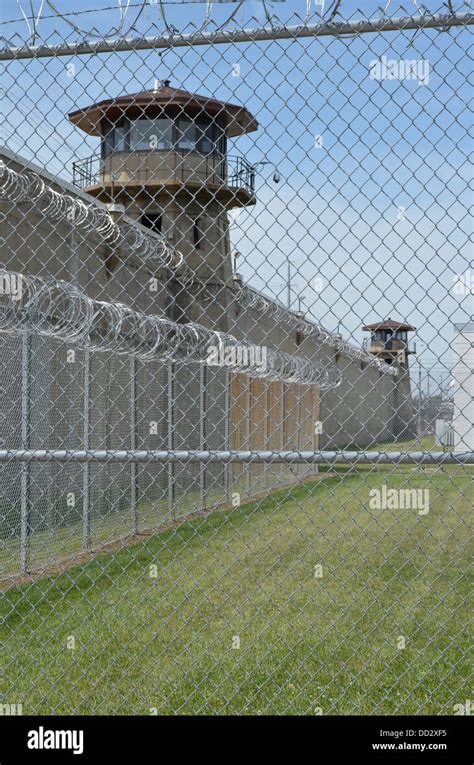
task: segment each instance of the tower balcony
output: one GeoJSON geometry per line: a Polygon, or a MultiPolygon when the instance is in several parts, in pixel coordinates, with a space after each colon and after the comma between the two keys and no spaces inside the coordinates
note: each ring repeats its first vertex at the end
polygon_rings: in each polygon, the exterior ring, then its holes
{"type": "Polygon", "coordinates": [[[416,354],[416,345],[400,339],[395,338],[384,341],[373,337],[364,340],[363,345],[363,349],[375,355],[382,355],[380,356],[396,354],[401,351],[405,352],[405,354],[416,354]]]}
{"type": "Polygon", "coordinates": [[[74,161],[72,166],[73,184],[105,202],[114,200],[117,192],[121,190],[133,193],[145,188],[151,194],[166,191],[172,196],[187,194],[192,198],[199,198],[206,202],[215,199],[226,208],[241,207],[255,203],[255,168],[242,156],[232,155],[225,158],[215,154],[204,155],[200,153],[184,150],[175,149],[164,151],[141,151],[119,152],[103,157],[98,153],[81,160],[74,161]]]}

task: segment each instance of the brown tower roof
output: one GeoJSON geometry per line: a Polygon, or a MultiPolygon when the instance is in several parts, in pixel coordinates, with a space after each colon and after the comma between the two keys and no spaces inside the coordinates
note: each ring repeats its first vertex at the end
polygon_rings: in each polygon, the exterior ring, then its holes
{"type": "Polygon", "coordinates": [[[402,321],[391,320],[390,318],[386,320],[381,320],[375,323],[367,325],[363,327],[363,331],[374,331],[382,329],[392,329],[402,331],[416,331],[416,328],[402,321]]]}
{"type": "Polygon", "coordinates": [[[89,134],[98,136],[102,135],[100,123],[105,117],[113,121],[125,114],[137,117],[145,114],[151,117],[165,113],[172,115],[186,114],[195,118],[200,115],[207,115],[212,117],[226,129],[226,133],[230,138],[258,129],[258,123],[246,108],[168,86],[170,81],[166,81],[156,90],[150,90],[101,101],[70,113],[68,117],[71,122],[89,134]]]}

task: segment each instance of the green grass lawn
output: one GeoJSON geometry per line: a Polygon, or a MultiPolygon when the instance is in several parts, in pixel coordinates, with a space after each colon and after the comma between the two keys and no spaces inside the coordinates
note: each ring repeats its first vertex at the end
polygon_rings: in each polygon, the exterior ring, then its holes
{"type": "Polygon", "coordinates": [[[408,466],[393,471],[390,488],[430,488],[430,513],[421,517],[416,510],[375,510],[369,508],[369,491],[387,481],[386,469],[357,470],[282,490],[263,500],[198,518],[114,553],[103,555],[59,575],[11,589],[3,595],[2,700],[9,703],[23,703],[23,713],[150,714],[151,709],[170,714],[319,714],[453,714],[453,705],[469,699],[468,658],[468,517],[472,504],[472,471],[456,466],[427,472],[408,466]],[[75,650],[67,649],[67,637],[75,636],[75,650]],[[313,575],[317,564],[322,564],[322,578],[313,575]],[[150,565],[156,565],[157,578],[150,576],[150,565]],[[232,648],[235,635],[240,638],[240,648],[232,648]],[[406,639],[406,648],[399,648],[401,635],[406,639]]]}

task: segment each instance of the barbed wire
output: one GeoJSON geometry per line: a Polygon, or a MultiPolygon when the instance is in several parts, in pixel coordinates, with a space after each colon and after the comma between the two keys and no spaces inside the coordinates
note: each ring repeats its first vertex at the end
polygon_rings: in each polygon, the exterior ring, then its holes
{"type": "Polygon", "coordinates": [[[237,283],[234,289],[235,298],[242,306],[283,322],[294,330],[308,337],[318,339],[321,343],[329,345],[336,352],[349,358],[375,367],[381,372],[393,376],[398,376],[398,369],[378,359],[374,355],[355,346],[343,339],[340,334],[334,333],[315,323],[306,320],[301,314],[291,311],[274,300],[269,298],[248,286],[237,283]]]}
{"type": "MultiPolygon", "coordinates": [[[[182,254],[167,240],[157,233],[143,230],[140,224],[124,215],[113,216],[108,208],[93,202],[87,202],[70,194],[56,191],[45,183],[38,174],[31,172],[19,173],[0,161],[0,198],[12,204],[29,203],[46,218],[52,222],[62,221],[70,224],[86,236],[92,236],[102,243],[121,250],[124,258],[130,258],[134,260],[139,257],[142,264],[149,267],[154,271],[158,268],[166,268],[174,271],[181,281],[186,282],[194,276],[185,265],[182,254]]],[[[111,205],[110,210],[117,212],[119,209],[117,205],[111,205]]]]}
{"type": "MultiPolygon", "coordinates": [[[[29,40],[33,45],[38,35],[38,25],[41,18],[45,3],[52,12],[50,16],[43,16],[43,20],[50,19],[60,19],[64,22],[80,35],[86,35],[90,37],[103,37],[104,33],[100,32],[98,28],[94,27],[88,30],[83,29],[78,25],[69,19],[69,16],[77,17],[77,12],[64,12],[58,9],[52,0],[42,0],[38,13],[34,15],[32,4],[30,3],[31,16],[27,16],[21,4],[21,0],[17,0],[17,4],[21,14],[26,22],[30,36],[29,40]]],[[[120,19],[119,25],[107,31],[105,36],[120,35],[125,35],[131,31],[141,16],[147,5],[149,5],[148,0],[142,0],[138,3],[131,3],[131,0],[127,0],[126,5],[122,5],[122,0],[117,0],[117,4],[106,8],[102,8],[83,10],[82,13],[87,14],[109,10],[119,11],[120,19]],[[139,10],[135,18],[126,31],[124,27],[128,12],[131,7],[138,7],[139,10]]]]}
{"type": "Polygon", "coordinates": [[[178,324],[160,316],[146,314],[121,303],[95,300],[73,285],[64,281],[46,280],[34,275],[3,270],[0,274],[0,331],[10,334],[35,333],[42,336],[57,338],[99,351],[110,351],[116,354],[133,354],[145,361],[178,361],[204,363],[209,366],[223,367],[259,378],[288,383],[319,386],[324,389],[337,387],[343,378],[334,365],[327,365],[283,352],[243,343],[229,333],[209,329],[195,322],[178,324]]]}
{"type": "MultiPolygon", "coordinates": [[[[58,3],[51,0],[42,0],[36,13],[31,2],[28,10],[23,9],[22,0],[17,0],[19,15],[16,19],[1,20],[0,26],[17,23],[23,21],[27,28],[27,34],[24,38],[24,44],[33,46],[40,37],[40,22],[46,23],[51,21],[62,22],[81,38],[103,40],[115,37],[121,39],[138,32],[138,23],[146,11],[157,10],[157,19],[152,21],[147,17],[149,27],[157,29],[162,27],[172,38],[181,32],[169,19],[165,7],[172,8],[182,5],[205,6],[203,20],[187,21],[193,28],[193,34],[202,34],[211,26],[213,33],[220,34],[230,27],[236,16],[248,0],[140,0],[136,3],[129,0],[116,0],[115,4],[107,4],[94,8],[71,10],[58,8],[58,3]],[[118,23],[108,29],[100,29],[98,25],[86,27],[79,24],[77,20],[79,16],[106,14],[107,20],[112,12],[118,13],[118,23]],[[213,12],[229,4],[235,6],[225,19],[219,20],[213,12]],[[49,9],[49,13],[45,13],[45,8],[49,9]],[[134,17],[130,18],[134,10],[134,17]]],[[[286,23],[292,18],[306,25],[314,18],[320,24],[328,25],[338,16],[343,18],[343,11],[347,8],[345,0],[329,0],[326,7],[326,0],[301,0],[301,11],[297,8],[291,7],[286,21],[276,14],[274,8],[270,11],[267,0],[257,0],[262,6],[265,19],[271,29],[286,23]]],[[[416,0],[406,0],[405,4],[398,3],[398,7],[405,11],[407,3],[417,14],[427,15],[437,12],[443,6],[451,15],[456,13],[452,0],[436,0],[434,9],[430,11],[425,3],[421,3],[416,0]]],[[[375,6],[373,13],[387,19],[387,11],[392,10],[392,0],[387,0],[384,5],[375,6]]],[[[284,0],[270,0],[270,6],[275,3],[284,4],[284,0]]],[[[258,21],[253,15],[248,22],[258,21]]],[[[11,42],[3,37],[8,46],[11,42]]]]}
{"type": "MultiPolygon", "coordinates": [[[[95,202],[87,202],[68,193],[56,191],[46,184],[38,174],[31,172],[19,173],[0,161],[0,198],[14,204],[30,202],[40,214],[52,222],[64,221],[80,231],[82,235],[89,236],[120,252],[122,259],[136,262],[138,258],[143,267],[153,273],[159,268],[168,269],[180,283],[188,285],[193,283],[203,287],[196,273],[184,264],[183,254],[157,233],[142,230],[141,225],[123,215],[116,219],[108,209],[95,202]]],[[[347,357],[376,367],[379,371],[393,376],[397,375],[397,369],[379,360],[369,353],[343,340],[341,336],[305,319],[257,291],[236,281],[233,291],[233,297],[243,307],[250,308],[270,317],[276,317],[295,330],[316,338],[347,357]]],[[[110,205],[112,210],[117,206],[110,205]]]]}

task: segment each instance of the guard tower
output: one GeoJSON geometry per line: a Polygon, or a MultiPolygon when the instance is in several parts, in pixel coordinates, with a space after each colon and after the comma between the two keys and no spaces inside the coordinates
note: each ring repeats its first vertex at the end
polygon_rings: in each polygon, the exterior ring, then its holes
{"type": "Polygon", "coordinates": [[[371,332],[371,336],[366,346],[367,350],[371,353],[389,364],[397,363],[401,366],[408,368],[408,355],[416,353],[416,348],[409,345],[408,338],[408,332],[416,331],[416,328],[406,323],[389,318],[363,327],[363,331],[367,331],[371,332]]]}
{"type": "Polygon", "coordinates": [[[416,330],[416,328],[407,323],[389,318],[364,326],[362,331],[369,331],[371,335],[364,345],[369,352],[389,364],[396,366],[398,373],[394,380],[393,393],[387,401],[387,417],[391,422],[391,429],[394,437],[401,440],[413,438],[417,436],[416,421],[414,413],[409,368],[409,355],[417,353],[415,346],[409,346],[408,333],[416,330]]]}
{"type": "MultiPolygon", "coordinates": [[[[73,182],[103,202],[121,205],[126,214],[166,237],[184,257],[186,263],[207,284],[228,282],[232,277],[232,268],[227,213],[230,209],[255,204],[255,169],[242,156],[228,155],[227,146],[228,140],[256,130],[259,125],[246,108],[172,87],[168,80],[151,90],[101,101],[69,114],[69,120],[86,133],[100,139],[100,151],[88,158],[73,163],[73,182]]],[[[188,315],[188,319],[201,317],[188,315]]]]}

